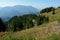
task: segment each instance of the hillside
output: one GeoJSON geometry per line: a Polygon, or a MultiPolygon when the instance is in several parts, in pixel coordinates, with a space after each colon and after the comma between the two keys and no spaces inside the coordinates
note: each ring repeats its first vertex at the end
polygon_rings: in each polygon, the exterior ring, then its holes
{"type": "Polygon", "coordinates": [[[18,32],[15,32],[13,33],[12,31],[11,33],[0,34],[0,35],[2,35],[2,36],[0,36],[0,40],[60,40],[60,23],[57,21],[60,18],[60,8],[56,8],[55,12],[56,11],[56,14],[53,15],[52,12],[49,12],[49,13],[44,13],[40,15],[46,15],[46,16],[49,16],[49,20],[50,20],[49,23],[45,23],[41,25],[40,26],[34,27],[34,28],[26,29],[26,30],[18,31],[18,32]],[[3,36],[4,35],[4,36],[3,36]]]}
{"type": "Polygon", "coordinates": [[[55,21],[60,18],[60,8],[56,8],[55,13],[57,13],[53,15],[52,12],[52,11],[48,13],[42,13],[42,15],[44,15],[49,16],[50,22],[55,21]]]}
{"type": "Polygon", "coordinates": [[[12,33],[10,33],[0,34],[1,36],[0,35],[0,40],[52,40],[55,39],[53,40],[58,39],[57,37],[59,37],[59,40],[60,38],[59,34],[60,36],[60,30],[59,32],[60,28],[60,24],[57,23],[59,22],[54,21],[56,22],[52,22],[48,24],[44,24],[40,26],[29,29],[27,29],[25,30],[12,33]],[[6,36],[3,36],[4,35],[6,36]],[[56,37],[54,37],[54,36],[55,36],[56,37]]]}

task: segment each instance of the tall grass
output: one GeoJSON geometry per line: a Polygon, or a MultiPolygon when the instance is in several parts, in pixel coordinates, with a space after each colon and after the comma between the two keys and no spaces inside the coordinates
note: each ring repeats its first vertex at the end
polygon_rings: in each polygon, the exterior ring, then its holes
{"type": "Polygon", "coordinates": [[[35,37],[31,35],[20,35],[18,36],[16,35],[17,36],[11,35],[10,34],[4,37],[0,38],[0,40],[60,40],[60,33],[58,34],[54,34],[56,33],[52,34],[52,35],[47,37],[47,39],[36,37],[35,37]]]}
{"type": "Polygon", "coordinates": [[[55,34],[52,34],[52,36],[49,36],[48,40],[60,40],[60,33],[59,35],[55,34]]]}

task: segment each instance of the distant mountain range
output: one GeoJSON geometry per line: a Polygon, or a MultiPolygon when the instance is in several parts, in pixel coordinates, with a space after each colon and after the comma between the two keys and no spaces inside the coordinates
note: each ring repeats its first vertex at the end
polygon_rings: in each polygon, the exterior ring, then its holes
{"type": "Polygon", "coordinates": [[[0,8],[0,17],[4,19],[6,19],[6,17],[9,19],[8,17],[19,16],[27,14],[35,14],[39,13],[39,10],[31,6],[27,6],[19,5],[15,5],[17,6],[10,7],[6,7],[0,8]]]}
{"type": "Polygon", "coordinates": [[[26,14],[35,14],[39,12],[39,10],[31,6],[27,6],[17,5],[16,6],[10,7],[6,7],[0,8],[0,17],[4,16],[3,17],[5,16],[6,17],[18,16],[26,14]]]}

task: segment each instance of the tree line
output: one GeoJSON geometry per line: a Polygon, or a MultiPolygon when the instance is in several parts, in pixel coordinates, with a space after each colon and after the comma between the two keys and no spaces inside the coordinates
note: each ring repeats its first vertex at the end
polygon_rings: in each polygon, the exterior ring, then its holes
{"type": "Polygon", "coordinates": [[[35,14],[30,14],[26,15],[20,16],[15,16],[13,17],[8,21],[4,24],[2,20],[1,19],[0,17],[0,31],[18,31],[31,28],[35,26],[36,26],[43,24],[44,22],[48,22],[49,20],[49,18],[45,16],[40,15],[38,16],[35,14]],[[32,21],[35,20],[35,22],[32,21]],[[37,25],[35,25],[35,24],[36,24],[37,25]]]}
{"type": "MultiPolygon", "coordinates": [[[[49,8],[45,8],[40,11],[40,13],[47,13],[52,11],[56,12],[54,10],[56,9],[53,7],[47,7],[49,8]]],[[[53,14],[54,14],[54,13],[53,12],[53,14]]]]}

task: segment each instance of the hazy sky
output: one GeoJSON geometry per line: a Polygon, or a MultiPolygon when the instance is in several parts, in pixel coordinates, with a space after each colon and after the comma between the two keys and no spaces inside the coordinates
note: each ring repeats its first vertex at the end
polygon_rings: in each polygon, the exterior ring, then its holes
{"type": "Polygon", "coordinates": [[[60,0],[0,0],[0,7],[11,6],[17,5],[21,5],[32,6],[38,8],[38,9],[47,7],[51,6],[55,6],[54,7],[60,6],[60,0]]]}

